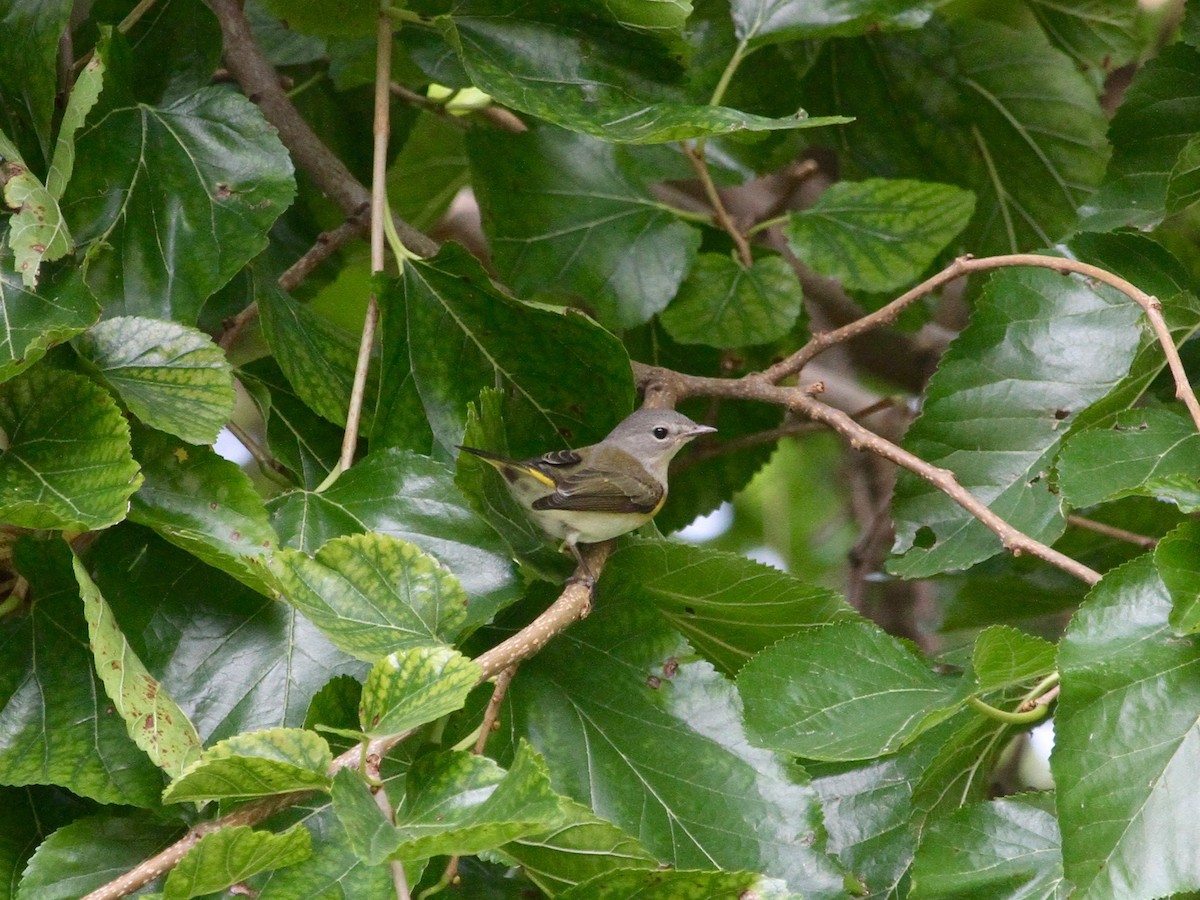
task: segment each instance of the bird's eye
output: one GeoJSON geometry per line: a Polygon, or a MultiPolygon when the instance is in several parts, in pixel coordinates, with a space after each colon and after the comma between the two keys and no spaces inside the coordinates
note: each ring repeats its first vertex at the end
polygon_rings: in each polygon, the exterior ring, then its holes
{"type": "Polygon", "coordinates": [[[659,440],[665,440],[669,434],[669,429],[663,426],[659,426],[654,428],[652,433],[655,438],[659,440]]]}

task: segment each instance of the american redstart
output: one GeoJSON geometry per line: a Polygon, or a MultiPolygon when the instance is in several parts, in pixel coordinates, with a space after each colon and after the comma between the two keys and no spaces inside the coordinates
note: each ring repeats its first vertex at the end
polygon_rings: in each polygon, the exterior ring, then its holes
{"type": "Polygon", "coordinates": [[[464,446],[459,448],[485,460],[502,474],[512,495],[539,527],[553,537],[563,539],[586,574],[591,575],[576,544],[602,542],[642,526],[657,514],[665,502],[668,489],[667,478],[669,462],[683,446],[697,436],[717,431],[711,426],[697,424],[679,412],[663,409],[639,409],[623,420],[601,442],[574,450],[552,451],[537,457],[515,461],[487,451],[464,446]]]}

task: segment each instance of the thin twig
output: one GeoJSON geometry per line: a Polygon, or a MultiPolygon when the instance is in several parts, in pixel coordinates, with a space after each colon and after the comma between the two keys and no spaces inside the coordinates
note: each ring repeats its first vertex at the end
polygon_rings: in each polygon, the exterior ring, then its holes
{"type": "Polygon", "coordinates": [[[1077,527],[1108,537],[1127,542],[1146,549],[1154,549],[1159,539],[1140,534],[1078,515],[1069,515],[1067,519],[1068,524],[1077,527]]]}
{"type": "MultiPolygon", "coordinates": [[[[482,672],[477,684],[481,684],[535,654],[555,636],[586,615],[590,608],[595,583],[586,577],[588,571],[598,578],[613,548],[613,542],[580,546],[587,568],[579,568],[565,586],[558,599],[531,623],[500,644],[476,658],[482,672]]],[[[203,835],[227,827],[259,824],[271,816],[313,796],[313,790],[267,797],[247,803],[231,813],[195,827],[182,838],[121,876],[87,895],[83,900],[116,900],[136,891],[168,872],[203,835]]],[[[381,759],[412,732],[373,739],[365,745],[357,745],[334,759],[326,773],[332,778],[342,767],[358,769],[373,757],[381,759]]]]}
{"type": "Polygon", "coordinates": [[[228,420],[225,426],[250,454],[264,475],[284,488],[291,488],[295,486],[284,473],[284,468],[280,462],[269,455],[247,430],[232,420],[228,420]]]}
{"type": "MultiPolygon", "coordinates": [[[[390,79],[391,67],[392,27],[389,19],[381,14],[377,30],[376,67],[373,124],[373,154],[370,235],[372,273],[377,274],[384,270],[386,261],[385,252],[384,219],[388,212],[386,177],[388,140],[390,127],[390,79]]],[[[379,318],[378,298],[373,290],[369,293],[347,413],[347,420],[339,460],[339,468],[344,472],[352,465],[357,443],[370,360],[379,318]]]]}
{"type": "Polygon", "coordinates": [[[728,213],[709,172],[702,148],[685,145],[684,151],[708,199],[713,211],[713,216],[718,225],[727,232],[736,247],[742,266],[749,269],[753,262],[749,244],[728,213]]]}

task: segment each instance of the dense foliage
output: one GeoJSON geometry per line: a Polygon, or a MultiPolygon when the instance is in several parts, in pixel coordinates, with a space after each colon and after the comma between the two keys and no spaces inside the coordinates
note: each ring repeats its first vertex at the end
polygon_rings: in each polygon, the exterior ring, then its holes
{"type": "Polygon", "coordinates": [[[411,5],[235,0],[0,0],[0,900],[109,896],[309,898],[415,896],[611,898],[1154,897],[1200,890],[1200,818],[1193,813],[1200,735],[1200,440],[1185,384],[1200,365],[1196,200],[1200,198],[1200,19],[1171,4],[860,0],[416,0],[411,5]],[[621,539],[603,567],[588,614],[529,655],[507,639],[586,588],[562,586],[572,566],[520,513],[490,469],[456,451],[461,443],[519,455],[595,442],[635,407],[641,393],[720,429],[680,456],[658,524],[621,539]],[[384,164],[390,259],[372,266],[365,240],[374,151],[384,164]],[[734,527],[708,544],[663,537],[733,500],[734,527]],[[1054,720],[1049,773],[1029,774],[1029,729],[1054,720]],[[211,447],[227,425],[254,453],[245,469],[211,447]],[[379,313],[360,398],[360,335],[379,313]],[[114,881],[171,846],[178,852],[158,870],[114,881]]]}

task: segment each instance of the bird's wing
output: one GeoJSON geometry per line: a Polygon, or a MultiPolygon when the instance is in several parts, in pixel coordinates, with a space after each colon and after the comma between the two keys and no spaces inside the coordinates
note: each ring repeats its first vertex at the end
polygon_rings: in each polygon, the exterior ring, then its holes
{"type": "Polygon", "coordinates": [[[664,496],[665,488],[635,460],[622,451],[614,450],[601,454],[569,474],[562,474],[557,480],[557,490],[533,502],[533,509],[627,513],[650,513],[656,510],[664,496]]]}
{"type": "Polygon", "coordinates": [[[580,463],[580,457],[575,451],[565,450],[551,452],[535,458],[519,460],[511,459],[492,452],[466,446],[458,445],[460,449],[480,458],[500,471],[509,482],[514,482],[522,475],[532,478],[549,488],[555,488],[561,476],[557,470],[580,463]]]}

